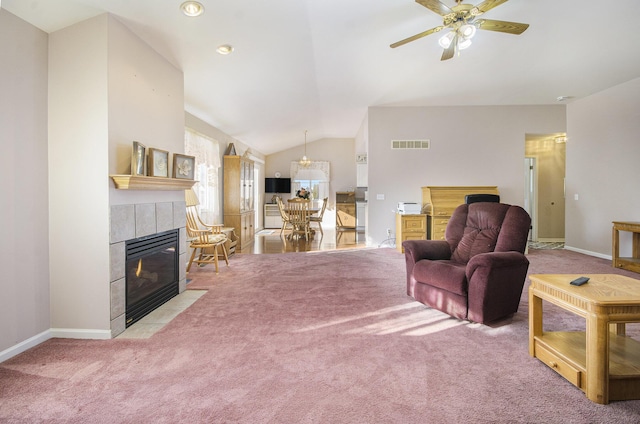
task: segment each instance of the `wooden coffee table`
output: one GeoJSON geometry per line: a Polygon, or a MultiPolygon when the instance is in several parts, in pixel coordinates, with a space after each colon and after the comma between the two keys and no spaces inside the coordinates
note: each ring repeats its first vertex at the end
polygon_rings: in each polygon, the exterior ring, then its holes
{"type": "Polygon", "coordinates": [[[640,280],[612,274],[585,274],[591,281],[581,286],[573,286],[568,283],[581,275],[567,274],[539,274],[530,276],[531,284],[529,290],[529,353],[553,369],[583,391],[589,399],[597,403],[606,404],[613,400],[640,399],[640,342],[625,336],[625,323],[640,322],[640,280]],[[543,299],[577,315],[584,317],[586,321],[585,331],[549,332],[543,331],[543,299]]]}

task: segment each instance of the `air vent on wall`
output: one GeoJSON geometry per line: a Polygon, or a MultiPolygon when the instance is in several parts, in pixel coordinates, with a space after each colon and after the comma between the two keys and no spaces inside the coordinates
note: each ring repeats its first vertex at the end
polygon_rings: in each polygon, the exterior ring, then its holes
{"type": "Polygon", "coordinates": [[[391,140],[391,149],[430,149],[430,140],[391,140]]]}

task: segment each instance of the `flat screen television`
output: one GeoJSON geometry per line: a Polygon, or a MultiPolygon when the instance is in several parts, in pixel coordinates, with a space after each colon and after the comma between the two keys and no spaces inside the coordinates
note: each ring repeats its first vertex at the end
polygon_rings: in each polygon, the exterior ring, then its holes
{"type": "Polygon", "coordinates": [[[265,178],[265,193],[289,193],[291,190],[291,178],[265,178]]]}

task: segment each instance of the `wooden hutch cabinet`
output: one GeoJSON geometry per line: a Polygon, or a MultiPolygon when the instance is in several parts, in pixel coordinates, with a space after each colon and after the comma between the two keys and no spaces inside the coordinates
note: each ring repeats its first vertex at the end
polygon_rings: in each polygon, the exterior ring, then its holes
{"type": "Polygon", "coordinates": [[[465,196],[471,194],[499,194],[497,186],[428,186],[422,188],[422,210],[427,216],[427,239],[436,240],[444,240],[445,230],[451,216],[456,207],[465,203],[465,196]]]}
{"type": "Polygon", "coordinates": [[[254,162],[247,158],[235,155],[225,155],[223,167],[224,173],[224,225],[227,227],[233,227],[239,239],[238,244],[241,252],[253,244],[255,232],[254,224],[255,220],[254,187],[254,162]]]}

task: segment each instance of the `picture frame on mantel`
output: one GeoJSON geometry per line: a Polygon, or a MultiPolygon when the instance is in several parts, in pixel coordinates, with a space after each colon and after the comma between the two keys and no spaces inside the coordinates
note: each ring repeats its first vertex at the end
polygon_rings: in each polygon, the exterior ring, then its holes
{"type": "Polygon", "coordinates": [[[169,178],[169,152],[164,150],[153,148],[149,148],[148,157],[148,176],[157,177],[162,177],[169,178]]]}
{"type": "Polygon", "coordinates": [[[174,153],[173,156],[173,168],[172,177],[178,179],[182,179],[193,180],[195,171],[195,157],[193,156],[186,155],[174,153]]]}
{"type": "Polygon", "coordinates": [[[141,143],[137,141],[133,141],[132,149],[131,164],[131,175],[136,176],[145,176],[146,174],[145,170],[146,154],[146,146],[141,143]]]}

